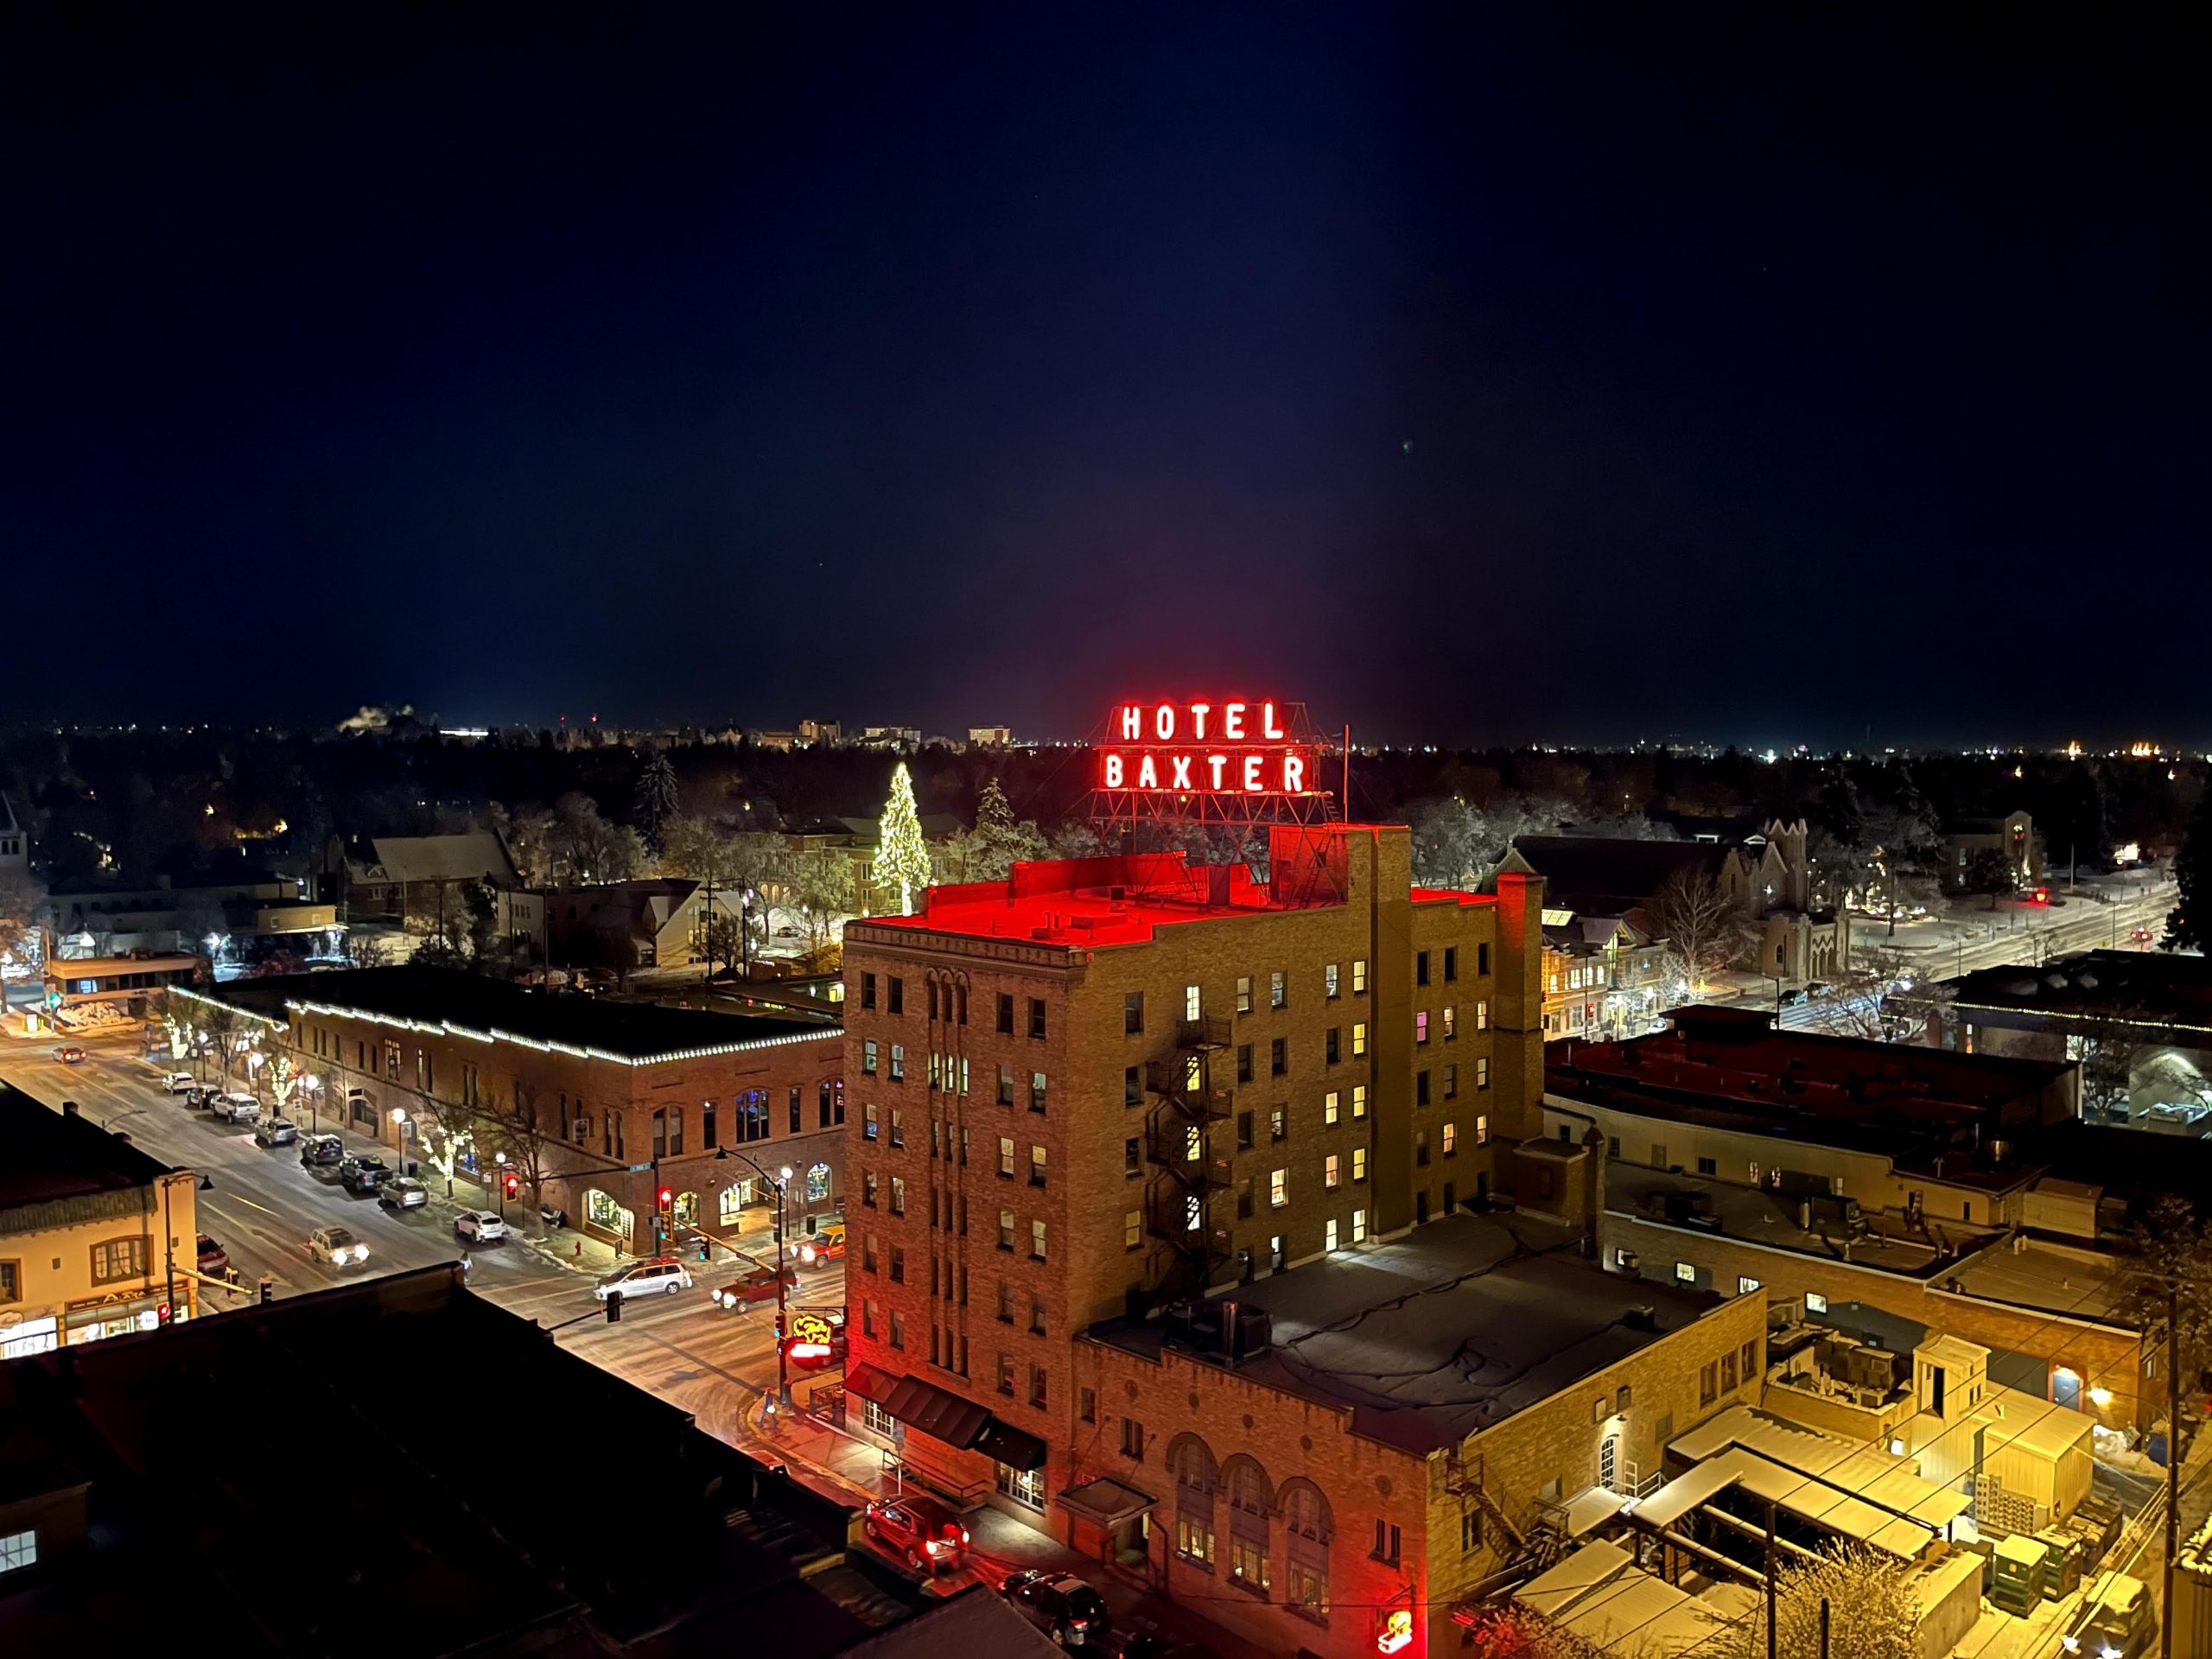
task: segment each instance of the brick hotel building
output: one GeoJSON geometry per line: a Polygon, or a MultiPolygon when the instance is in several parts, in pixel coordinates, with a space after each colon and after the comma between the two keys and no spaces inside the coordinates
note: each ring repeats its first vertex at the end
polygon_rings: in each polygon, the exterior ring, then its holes
{"type": "Polygon", "coordinates": [[[905,1457],[957,1491],[988,1491],[1014,1512],[1048,1525],[1074,1420],[1071,1346],[1086,1327],[1389,1237],[1489,1192],[1494,1139],[1519,1139],[1541,1105],[1540,880],[1508,875],[1496,897],[1414,889],[1403,827],[1332,825],[1274,830],[1269,884],[1253,883],[1243,866],[1187,868],[1175,855],[1046,862],[1020,867],[1010,881],[933,888],[918,916],[849,923],[845,936],[850,1274],[855,1359],[886,1376],[921,1377],[991,1416],[980,1451],[963,1416],[950,1447],[906,1420],[905,1457]]]}

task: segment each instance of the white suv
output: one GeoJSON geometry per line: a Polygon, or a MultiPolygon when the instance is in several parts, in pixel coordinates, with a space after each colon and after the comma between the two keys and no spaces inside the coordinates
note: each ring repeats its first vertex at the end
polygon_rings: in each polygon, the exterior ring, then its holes
{"type": "Polygon", "coordinates": [[[216,1096],[208,1104],[211,1114],[236,1124],[251,1126],[258,1122],[262,1114],[262,1105],[256,1096],[240,1092],[226,1092],[216,1096]]]}
{"type": "Polygon", "coordinates": [[[164,1091],[173,1095],[184,1092],[194,1085],[194,1078],[191,1073],[181,1071],[171,1071],[163,1076],[161,1085],[164,1091]]]}
{"type": "Polygon", "coordinates": [[[612,1294],[619,1294],[626,1298],[650,1293],[671,1294],[690,1287],[693,1281],[687,1269],[675,1259],[664,1257],[644,1262],[618,1270],[600,1279],[594,1286],[594,1295],[603,1302],[612,1294]]]}

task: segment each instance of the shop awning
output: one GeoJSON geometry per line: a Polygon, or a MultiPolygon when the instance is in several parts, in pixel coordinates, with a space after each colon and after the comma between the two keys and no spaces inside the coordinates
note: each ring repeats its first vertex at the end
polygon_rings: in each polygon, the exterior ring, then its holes
{"type": "Polygon", "coordinates": [[[1109,1527],[1154,1508],[1157,1499],[1110,1478],[1101,1477],[1060,1494],[1059,1502],[1066,1508],[1100,1526],[1109,1527]]]}
{"type": "Polygon", "coordinates": [[[963,1451],[974,1446],[994,1421],[988,1410],[950,1391],[912,1376],[894,1376],[863,1364],[848,1372],[845,1386],[848,1393],[869,1400],[909,1428],[963,1451]]]}
{"type": "Polygon", "coordinates": [[[974,1443],[974,1448],[1008,1468],[1025,1472],[1043,1467],[1046,1459],[1046,1446],[1042,1440],[991,1416],[974,1443]]]}

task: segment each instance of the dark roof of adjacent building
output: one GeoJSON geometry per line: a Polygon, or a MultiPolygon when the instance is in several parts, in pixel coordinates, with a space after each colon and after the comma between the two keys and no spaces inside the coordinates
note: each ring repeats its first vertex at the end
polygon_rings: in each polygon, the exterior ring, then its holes
{"type": "Polygon", "coordinates": [[[350,855],[353,879],[365,883],[441,882],[488,879],[503,887],[518,887],[521,882],[504,839],[495,832],[486,831],[415,837],[377,836],[350,855]]]}
{"type": "Polygon", "coordinates": [[[1059,1648],[1004,1598],[983,1584],[976,1583],[950,1596],[913,1618],[864,1637],[839,1652],[861,1659],[1046,1659],[1059,1653],[1059,1648]]]}
{"type": "Polygon", "coordinates": [[[0,1209],[149,1186],[171,1168],[81,1115],[54,1109],[10,1085],[0,1084],[0,1209]]]}
{"type": "Polygon", "coordinates": [[[1528,868],[1545,878],[1547,903],[1554,907],[1618,915],[1653,902],[1669,880],[1684,870],[1717,874],[1731,849],[1716,842],[1652,840],[1556,836],[1516,837],[1511,849],[1528,868]]]}
{"type": "MultiPolygon", "coordinates": [[[[1501,1422],[1690,1324],[1720,1304],[1715,1294],[1610,1274],[1580,1256],[1583,1232],[1535,1216],[1459,1213],[1420,1227],[1389,1243],[1325,1257],[1236,1288],[1237,1307],[1264,1309],[1273,1322],[1269,1350],[1236,1366],[1239,1377],[1351,1413],[1352,1431],[1422,1456],[1501,1422]]],[[[1091,1328],[1090,1338],[1152,1358],[1166,1348],[1167,1328],[1160,1321],[1112,1320],[1091,1328]]]]}
{"type": "Polygon", "coordinates": [[[809,1659],[834,1653],[919,1604],[887,1599],[842,1564],[815,1568],[843,1552],[846,1511],[696,1429],[687,1413],[561,1349],[535,1325],[465,1290],[456,1268],[441,1267],[371,1281],[13,1362],[0,1369],[0,1421],[11,1426],[6,1462],[16,1487],[41,1468],[48,1493],[85,1484],[91,1537],[73,1552],[56,1535],[41,1554],[41,1578],[0,1600],[0,1648],[12,1652],[125,1651],[189,1634],[204,1652],[383,1656],[728,1652],[772,1631],[775,1651],[809,1659]],[[474,1427],[458,1428],[451,1406],[453,1357],[463,1354],[481,1385],[474,1427]],[[756,1516],[809,1541],[803,1554],[773,1548],[756,1516]]]}
{"type": "Polygon", "coordinates": [[[1955,1009],[2009,1009],[2031,1015],[2113,1018],[2193,1029],[2193,1036],[2212,1033],[2212,957],[2105,949],[2076,953],[2038,967],[2014,964],[1980,969],[1949,982],[1955,1009]]]}
{"type": "MultiPolygon", "coordinates": [[[[2050,1109],[2045,1094],[2073,1069],[2070,1065],[1777,1030],[1771,1012],[1697,1005],[1668,1011],[1669,1030],[1619,1042],[1567,1041],[1547,1046],[1546,1086],[1548,1094],[1621,1109],[1813,1145],[1872,1152],[1905,1162],[1942,1158],[1978,1128],[2014,1124],[2031,1104],[2038,1120],[2050,1109]]],[[[1980,1168],[1965,1160],[1931,1166],[1936,1179],[2014,1185],[2028,1173],[2018,1167],[1980,1168]]]]}
{"type": "Polygon", "coordinates": [[[235,981],[219,988],[220,999],[276,1019],[291,1006],[319,1007],[400,1022],[517,1038],[639,1062],[740,1049],[806,1038],[820,1040],[834,1032],[818,1020],[747,1016],[535,990],[493,978],[450,969],[402,965],[235,981]]]}

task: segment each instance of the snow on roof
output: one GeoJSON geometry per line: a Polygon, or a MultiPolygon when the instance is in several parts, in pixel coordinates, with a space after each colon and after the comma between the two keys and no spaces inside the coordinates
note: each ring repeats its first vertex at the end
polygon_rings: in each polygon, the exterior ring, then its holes
{"type": "Polygon", "coordinates": [[[1637,1653],[1656,1658],[1684,1653],[1718,1637],[1729,1619],[1720,1611],[1636,1567],[1626,1551],[1616,1544],[1593,1541],[1565,1558],[1515,1593],[1517,1601],[1584,1641],[1605,1649],[1624,1641],[1637,1653]]]}

